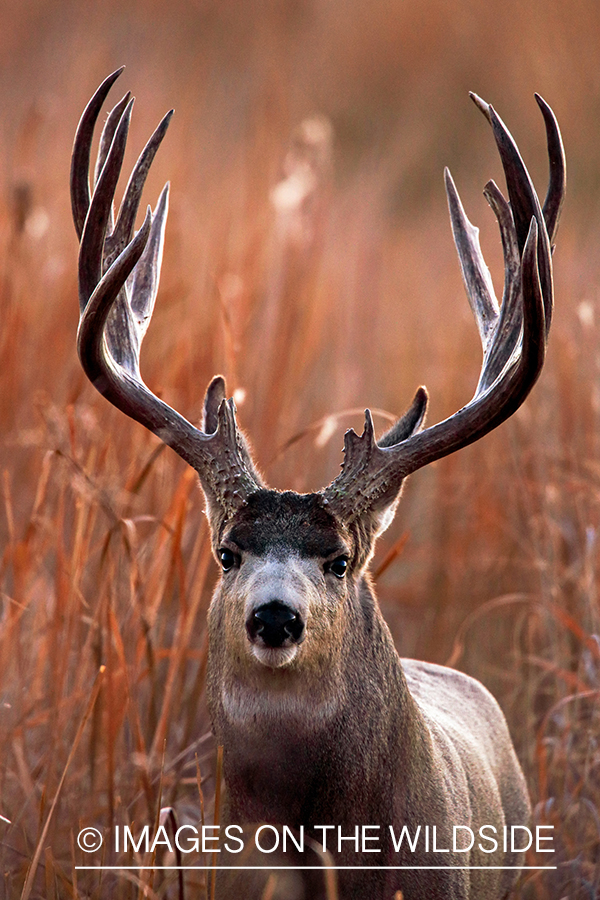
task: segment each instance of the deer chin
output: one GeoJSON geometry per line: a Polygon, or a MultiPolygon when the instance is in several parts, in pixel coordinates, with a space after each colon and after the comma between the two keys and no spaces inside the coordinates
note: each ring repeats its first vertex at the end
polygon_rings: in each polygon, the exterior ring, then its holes
{"type": "Polygon", "coordinates": [[[280,669],[286,667],[296,658],[299,648],[297,644],[273,648],[258,644],[252,644],[251,650],[255,659],[264,666],[273,669],[280,669]]]}

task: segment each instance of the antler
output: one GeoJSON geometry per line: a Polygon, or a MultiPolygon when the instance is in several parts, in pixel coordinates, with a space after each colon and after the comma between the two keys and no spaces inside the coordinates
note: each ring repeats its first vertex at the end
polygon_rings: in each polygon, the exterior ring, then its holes
{"type": "Polygon", "coordinates": [[[445,178],[452,227],[468,298],[478,325],[483,351],[483,362],[477,389],[471,401],[454,415],[419,432],[428,402],[424,387],[418,390],[410,409],[389,432],[376,442],[370,410],[366,410],[365,428],[360,438],[352,429],[345,434],[343,471],[323,492],[323,498],[344,520],[353,520],[369,509],[380,509],[394,500],[406,475],[475,441],[497,427],[522,404],[539,376],[543,364],[553,305],[551,254],[566,186],[565,158],[558,124],[550,107],[536,93],[536,99],[545,120],[550,168],[549,189],[542,209],[514,139],[493,108],[472,93],[471,98],[490,122],[503,165],[510,203],[491,180],[483,192],[497,217],[502,239],[505,267],[505,287],[500,309],[480,248],[477,229],[468,221],[448,169],[445,178]]]}
{"type": "MultiPolygon", "coordinates": [[[[409,411],[376,442],[371,414],[367,409],[364,432],[360,437],[351,429],[345,436],[344,461],[340,475],[322,493],[323,501],[348,521],[388,505],[396,498],[404,477],[421,467],[479,439],[504,421],[522,404],[537,379],[543,365],[553,303],[551,256],[566,185],[564,152],[558,125],[550,107],[536,95],[545,123],[550,164],[549,188],[542,208],[513,138],[493,108],[472,93],[472,99],[490,122],[504,168],[509,198],[508,202],[492,180],[483,191],[498,220],[505,259],[505,283],[502,304],[498,304],[479,245],[478,231],[468,220],[448,170],[445,176],[452,228],[470,304],[476,319],[483,348],[483,364],[473,400],[451,417],[420,431],[428,400],[426,389],[419,387],[409,411]]],[[[139,360],[141,344],[151,318],[158,287],[168,203],[168,185],[163,189],[154,212],[148,208],[142,228],[134,235],[134,223],[149,167],[168,127],[172,112],[165,116],[146,145],[133,170],[116,221],[113,214],[113,199],[123,160],[133,102],[128,92],[108,115],[100,140],[91,197],[88,178],[93,131],[102,105],[122,68],[103,81],[84,111],[76,135],[72,157],[71,189],[74,223],[81,242],[79,264],[80,322],[77,345],[83,368],[95,387],[114,405],[152,431],[197,470],[212,512],[226,518],[262,485],[236,421],[234,401],[225,399],[225,384],[220,375],[213,379],[205,395],[203,431],[197,428],[148,390],[140,375],[139,360]]]]}
{"type": "Polygon", "coordinates": [[[113,405],[151,430],[197,470],[210,505],[216,504],[225,516],[243,504],[248,495],[262,486],[236,424],[234,402],[225,398],[225,384],[220,375],[213,379],[206,393],[204,421],[207,432],[198,429],[148,389],[141,377],[139,365],[140,348],[153,312],[158,287],[168,206],[168,183],[163,190],[153,213],[149,206],[142,226],[134,236],[134,224],[148,170],[168,127],[172,111],[163,118],[139,157],[127,185],[115,223],[113,212],[113,199],[123,161],[133,103],[129,93],[110,111],[101,135],[91,197],[88,177],[93,133],[100,110],[113,84],[123,71],[123,67],[104,80],[88,104],[78,126],[72,155],[71,188],[73,218],[80,241],[79,274],[80,323],[78,333],[78,352],[83,368],[91,382],[113,405]]]}

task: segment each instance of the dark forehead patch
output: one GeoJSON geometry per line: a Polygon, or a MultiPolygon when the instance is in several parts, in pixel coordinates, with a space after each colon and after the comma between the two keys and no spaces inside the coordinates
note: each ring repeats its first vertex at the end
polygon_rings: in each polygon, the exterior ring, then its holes
{"type": "Polygon", "coordinates": [[[303,557],[320,557],[344,550],[339,527],[334,517],[325,507],[321,496],[317,494],[302,495],[291,492],[280,493],[272,490],[260,490],[249,496],[247,503],[234,517],[225,529],[224,536],[233,541],[243,550],[258,555],[279,550],[293,550],[303,557]]]}

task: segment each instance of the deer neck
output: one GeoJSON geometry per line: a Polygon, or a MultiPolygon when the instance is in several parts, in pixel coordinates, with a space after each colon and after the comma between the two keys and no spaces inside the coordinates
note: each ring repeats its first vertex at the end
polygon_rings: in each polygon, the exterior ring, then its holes
{"type": "Polygon", "coordinates": [[[400,778],[410,781],[416,745],[430,746],[426,727],[410,693],[399,658],[367,578],[362,576],[350,601],[349,625],[340,650],[326,673],[301,669],[266,671],[256,667],[251,680],[245,670],[236,677],[230,654],[220,653],[217,642],[212,641],[209,659],[208,688],[209,704],[217,742],[225,747],[225,780],[239,807],[231,813],[249,821],[291,821],[307,825],[321,814],[331,818],[333,797],[340,801],[339,816],[346,817],[349,809],[344,809],[349,784],[372,814],[374,802],[387,808],[380,810],[383,821],[390,814],[394,788],[400,778]],[[389,791],[382,791],[382,778],[389,782],[389,791]]]}

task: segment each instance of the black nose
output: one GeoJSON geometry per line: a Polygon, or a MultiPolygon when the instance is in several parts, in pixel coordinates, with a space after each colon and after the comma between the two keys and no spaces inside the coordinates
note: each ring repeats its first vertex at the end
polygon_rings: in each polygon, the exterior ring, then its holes
{"type": "Polygon", "coordinates": [[[288,606],[276,600],[268,603],[256,609],[246,622],[246,627],[250,640],[255,641],[258,637],[267,647],[274,648],[281,647],[286,641],[290,643],[299,643],[303,640],[305,627],[301,617],[288,606]]]}

